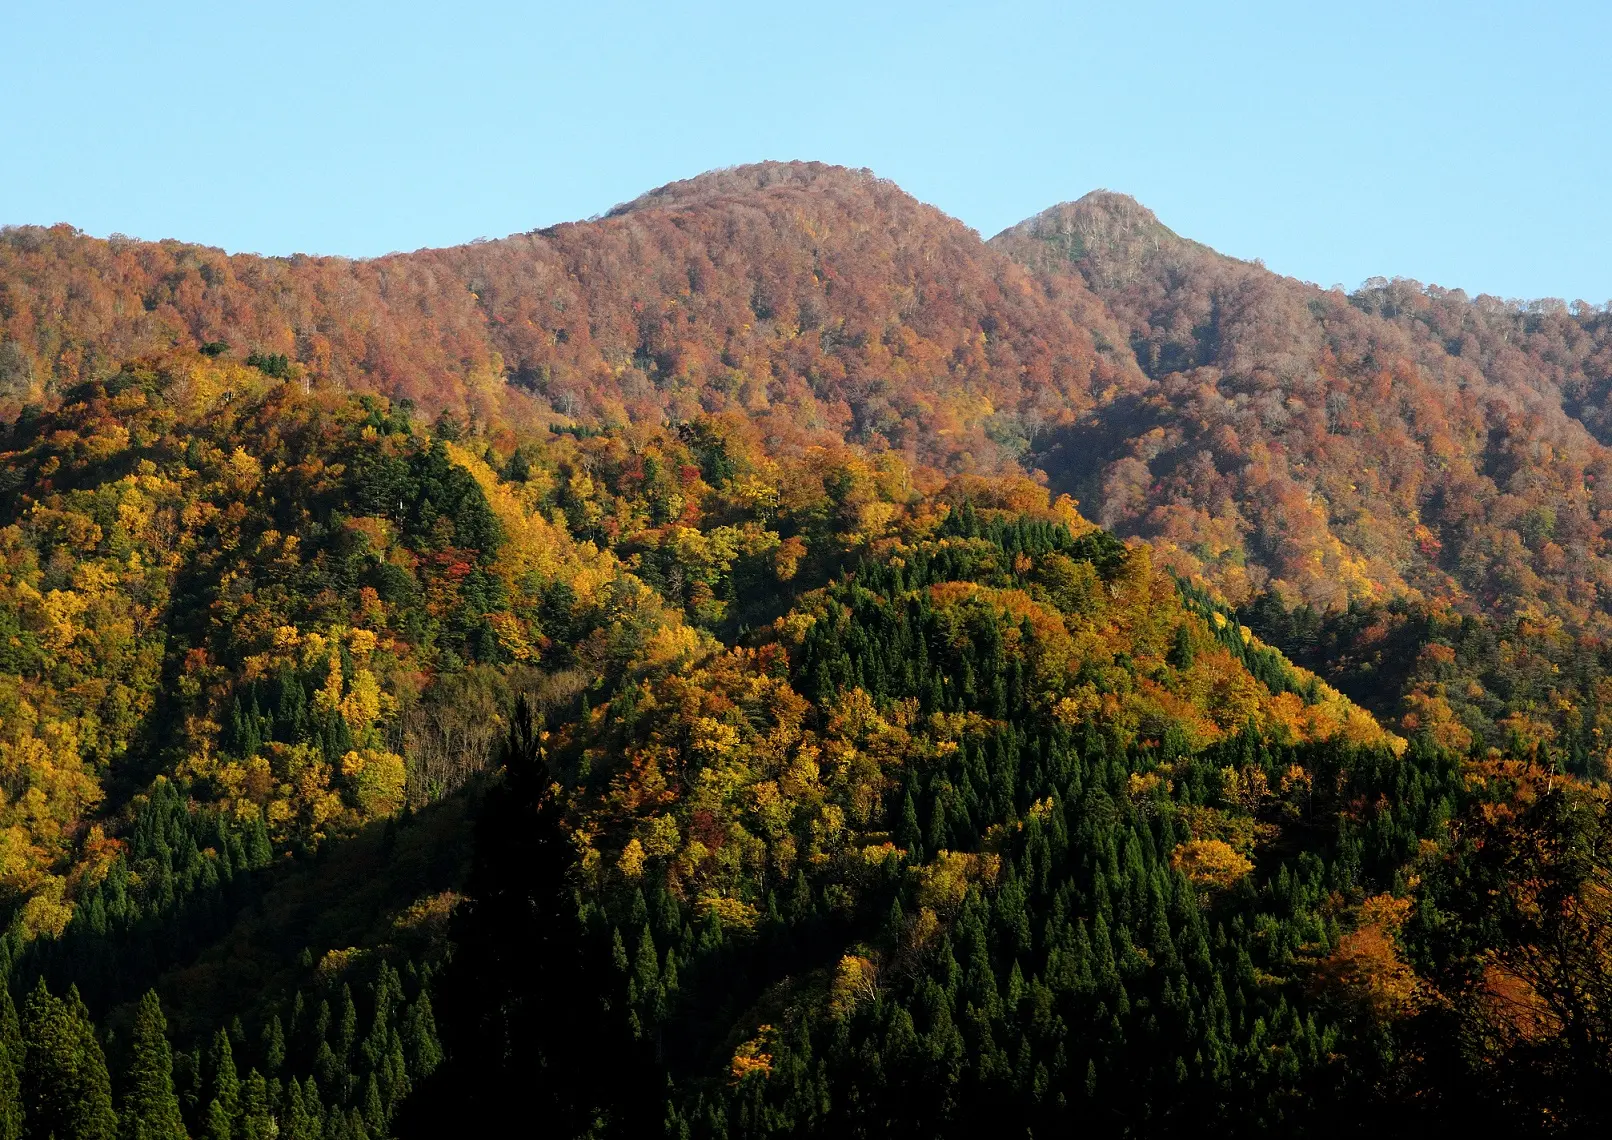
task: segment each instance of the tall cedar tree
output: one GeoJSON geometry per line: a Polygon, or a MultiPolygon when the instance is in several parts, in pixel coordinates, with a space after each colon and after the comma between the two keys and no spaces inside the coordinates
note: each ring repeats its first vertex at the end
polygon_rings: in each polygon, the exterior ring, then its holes
{"type": "Polygon", "coordinates": [[[121,1124],[124,1140],[185,1140],[186,1135],[172,1078],[172,1055],[166,1034],[166,1023],[156,991],[147,991],[139,1004],[133,1025],[129,1064],[121,1124]]]}
{"type": "Polygon", "coordinates": [[[562,824],[562,811],[530,704],[519,698],[500,757],[503,778],[487,794],[477,825],[475,851],[464,899],[451,922],[456,952],[436,988],[444,1062],[414,1093],[398,1120],[400,1137],[435,1137],[475,1125],[526,1121],[528,1134],[559,1137],[594,1136],[640,1137],[659,1130],[664,1115],[658,1092],[665,1086],[646,1050],[628,1030],[624,1011],[609,1008],[608,954],[592,944],[580,915],[573,879],[576,851],[562,824]]]}
{"type": "Polygon", "coordinates": [[[25,1004],[23,1027],[26,1045],[23,1074],[26,1137],[39,1139],[72,1137],[76,1140],[115,1140],[117,1126],[104,1054],[84,1005],[73,988],[64,1000],[52,996],[41,979],[25,1004]]]}

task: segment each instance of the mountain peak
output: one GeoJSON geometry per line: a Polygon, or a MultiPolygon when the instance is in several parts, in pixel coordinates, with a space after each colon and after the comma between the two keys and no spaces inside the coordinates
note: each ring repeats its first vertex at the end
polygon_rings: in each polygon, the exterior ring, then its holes
{"type": "Polygon", "coordinates": [[[1184,239],[1162,224],[1154,213],[1131,196],[1099,188],[1074,201],[1060,203],[996,235],[989,243],[1023,263],[1043,270],[1077,268],[1090,282],[1114,285],[1133,279],[1144,263],[1159,254],[1191,249],[1206,252],[1205,247],[1184,239]]]}
{"type": "Polygon", "coordinates": [[[688,179],[671,182],[609,210],[605,217],[617,217],[648,209],[677,209],[722,199],[744,196],[779,187],[802,189],[817,188],[861,190],[886,183],[866,168],[856,169],[813,161],[770,161],[711,170],[688,179]]]}

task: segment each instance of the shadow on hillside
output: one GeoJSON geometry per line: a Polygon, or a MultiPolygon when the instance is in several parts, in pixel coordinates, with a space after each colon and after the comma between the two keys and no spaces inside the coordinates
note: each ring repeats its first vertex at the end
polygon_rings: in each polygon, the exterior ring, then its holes
{"type": "MultiPolygon", "coordinates": [[[[327,952],[353,949],[363,954],[399,949],[418,961],[444,940],[452,893],[463,881],[470,858],[474,807],[482,786],[479,781],[415,812],[368,825],[355,834],[326,841],[314,855],[284,859],[259,873],[261,887],[238,912],[227,932],[188,960],[171,963],[156,982],[166,1008],[173,1011],[171,1028],[176,1044],[198,1039],[237,1014],[250,1023],[313,981],[327,952]]],[[[140,995],[130,992],[122,1000],[133,1001],[140,995]]]]}
{"type": "Polygon", "coordinates": [[[1087,517],[1095,519],[1100,510],[1102,474],[1107,465],[1124,456],[1132,440],[1165,422],[1158,408],[1141,395],[1124,395],[1075,424],[1049,431],[1046,443],[1026,458],[1026,465],[1046,471],[1053,495],[1068,493],[1081,502],[1087,517]]]}

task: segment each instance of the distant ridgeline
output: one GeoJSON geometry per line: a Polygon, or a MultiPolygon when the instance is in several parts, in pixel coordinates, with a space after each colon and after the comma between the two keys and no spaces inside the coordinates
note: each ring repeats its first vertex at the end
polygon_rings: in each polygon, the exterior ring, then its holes
{"type": "Polygon", "coordinates": [[[1126,545],[1027,476],[942,476],[889,450],[775,435],[754,415],[703,412],[675,422],[538,429],[415,419],[412,406],[317,385],[280,361],[204,351],[134,360],[18,416],[0,441],[0,755],[0,1137],[404,1137],[520,1121],[563,1137],[814,1135],[1293,1134],[1445,1121],[1469,1106],[1521,1127],[1548,1100],[1545,1130],[1597,1120],[1595,1062],[1534,948],[1575,947],[1567,977],[1600,977],[1604,799],[1595,786],[1556,772],[1537,741],[1483,756],[1430,731],[1407,741],[1255,635],[1256,610],[1231,611],[1140,542],[1126,545]]]}

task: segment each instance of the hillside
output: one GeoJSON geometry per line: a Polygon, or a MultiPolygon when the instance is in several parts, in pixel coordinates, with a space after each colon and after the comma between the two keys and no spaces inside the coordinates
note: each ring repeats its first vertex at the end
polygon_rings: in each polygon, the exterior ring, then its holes
{"type": "Polygon", "coordinates": [[[1091,417],[1068,441],[1059,476],[1094,490],[1103,523],[1150,538],[1241,600],[1265,588],[1324,608],[1405,593],[1467,600],[1495,613],[1534,603],[1567,619],[1588,619],[1610,582],[1606,557],[1607,451],[1570,411],[1591,406],[1607,365],[1604,313],[1525,310],[1404,282],[1369,284],[1352,297],[1294,281],[1178,238],[1131,199],[1096,193],[1054,208],[992,239],[993,245],[1051,277],[1072,270],[1106,301],[1154,384],[1144,397],[1091,417]]]}
{"type": "Polygon", "coordinates": [[[1098,193],[1052,209],[997,236],[990,243],[1050,279],[1074,273],[1109,305],[1152,385],[1087,416],[1037,455],[1057,486],[1080,495],[1104,526],[1149,540],[1179,572],[1212,582],[1266,633],[1387,715],[1442,732],[1452,743],[1497,742],[1509,731],[1558,744],[1598,772],[1612,743],[1603,720],[1612,493],[1600,408],[1607,381],[1612,318],[1600,310],[1543,303],[1525,306],[1404,282],[1371,281],[1352,296],[1294,281],[1179,238],[1128,197],[1098,193]],[[1477,617],[1484,632],[1462,628],[1477,617]]]}
{"type": "Polygon", "coordinates": [[[866,173],[797,162],[744,167],[663,188],[600,219],[496,241],[355,262],[336,258],[267,259],[166,242],[99,241],[62,229],[11,229],[0,240],[0,331],[13,346],[4,396],[20,403],[46,384],[69,385],[136,356],[228,342],[232,356],[283,354],[311,379],[401,398],[477,420],[546,426],[550,420],[657,424],[709,411],[742,410],[781,438],[840,438],[901,451],[949,470],[998,468],[1028,448],[1039,432],[1142,382],[1099,303],[1073,280],[1047,290],[957,222],[866,173]]]}
{"type": "Polygon", "coordinates": [[[280,356],[300,377],[401,398],[477,422],[541,428],[552,422],[657,424],[724,409],[744,414],[780,443],[839,439],[897,451],[946,471],[1042,467],[1105,524],[1152,540],[1182,572],[1202,575],[1238,603],[1264,592],[1325,609],[1388,598],[1441,599],[1506,616],[1534,605],[1576,624],[1594,620],[1608,579],[1601,514],[1609,506],[1602,406],[1612,375],[1612,324],[1603,312],[1518,307],[1401,282],[1371,286],[1351,297],[1306,286],[1177,237],[1134,201],[1105,193],[1052,209],[982,244],[966,228],[868,174],[815,164],[770,164],[718,172],[656,190],[595,220],[496,241],[355,262],[336,258],[265,259],[167,242],[96,241],[65,230],[10,229],[0,241],[0,397],[11,409],[138,356],[210,345],[233,359],[280,356]]]}
{"type": "MultiPolygon", "coordinates": [[[[1406,746],[1316,677],[1294,668],[1220,611],[1021,476],[962,477],[921,490],[898,457],[845,447],[770,454],[742,420],[704,416],[673,430],[553,433],[504,454],[482,436],[432,433],[381,398],[331,393],[195,353],[70,388],[54,409],[13,423],[2,459],[20,489],[4,514],[6,669],[1,716],[9,927],[2,946],[13,988],[76,986],[84,1016],[126,1027],[142,989],[155,987],[181,1049],[172,1076],[196,1130],[218,1114],[380,1133],[405,1125],[408,1095],[456,1097],[500,1070],[475,1059],[485,1029],[468,1022],[489,985],[566,984],[488,963],[467,995],[463,972],[502,935],[443,925],[461,887],[475,900],[491,874],[521,893],[544,865],[505,850],[526,831],[479,833],[470,879],[466,815],[514,692],[530,693],[549,722],[565,888],[584,891],[586,961],[625,966],[574,988],[616,1011],[597,1022],[656,1089],[670,1076],[689,1122],[747,1111],[723,1091],[731,1074],[779,1072],[768,1096],[793,1097],[783,1076],[885,970],[892,1002],[945,962],[1019,880],[1024,942],[1010,966],[1064,1024],[1120,991],[1179,987],[1205,1011],[1175,1050],[1215,1050],[1201,1071],[1205,1112],[1248,1120],[1225,1085],[1258,1054],[1253,1020],[1220,1008],[1216,977],[1238,968],[1235,951],[1211,949],[1194,901],[1275,916],[1300,941],[1329,930],[1322,912],[1222,892],[1283,874],[1301,850],[1322,852],[1351,883],[1376,884],[1429,822],[1413,812],[1364,845],[1350,829],[1380,812],[1308,788],[1382,779],[1406,746]],[[1107,836],[1113,804],[1127,804],[1111,873],[1136,880],[1105,915],[1121,965],[1098,953],[1094,991],[1057,956],[1094,936],[1067,918],[1097,900],[1060,889],[1072,830],[1107,836]],[[1202,941],[1199,965],[1123,963],[1165,936],[1142,916],[1172,906],[1170,938],[1202,941]],[[256,1108],[220,1074],[236,1069],[262,1093],[256,1108]],[[452,935],[460,966],[434,981],[452,935]]],[[[1071,1053],[1057,1030],[994,1029],[1032,1059],[1011,1096],[1028,1097],[1035,1080],[1072,1081],[1150,1029],[1126,1016],[1071,1053]]],[[[1259,950],[1276,987],[1236,999],[1269,1008],[1300,1067],[1321,1064],[1302,981],[1310,968],[1289,949],[1259,950]]],[[[960,1091],[943,1119],[976,1119],[999,1093],[960,1091]]],[[[1256,1111],[1310,1110],[1267,1081],[1256,1111]]],[[[966,1065],[990,1067],[998,1047],[956,1039],[966,1065]]],[[[962,1000],[925,1034],[967,1019],[962,1000]]],[[[1420,758],[1412,780],[1443,779],[1420,758]]]]}
{"type": "Polygon", "coordinates": [[[1505,616],[1536,606],[1576,624],[1594,623],[1609,579],[1602,514],[1611,504],[1601,411],[1612,376],[1612,322],[1600,311],[1518,307],[1403,282],[1374,284],[1351,297],[1297,283],[1177,237],[1141,206],[1119,195],[1095,194],[1037,216],[982,245],[968,229],[868,174],[807,163],[768,164],[711,173],[653,191],[599,219],[490,242],[372,259],[230,257],[197,246],[88,239],[66,230],[10,229],[0,241],[0,398],[15,408],[134,357],[211,344],[232,358],[285,355],[287,368],[308,379],[401,398],[485,424],[658,423],[729,409],[784,445],[845,439],[950,471],[1042,467],[1106,526],[1150,539],[1181,572],[1203,576],[1238,604],[1265,592],[1324,609],[1395,598],[1438,599],[1505,616]]]}
{"type": "Polygon", "coordinates": [[[990,241],[862,170],[773,162],[671,183],[594,219],[501,240],[366,260],[246,255],[24,227],[0,235],[0,1136],[371,1139],[531,1117],[562,1137],[960,1136],[1436,1133],[1457,1124],[1564,1135],[1612,1120],[1612,893],[1612,650],[1607,647],[1608,315],[1375,281],[1352,295],[1315,289],[1178,237],[1133,200],[1102,192],[1035,217],[990,241]]]}

